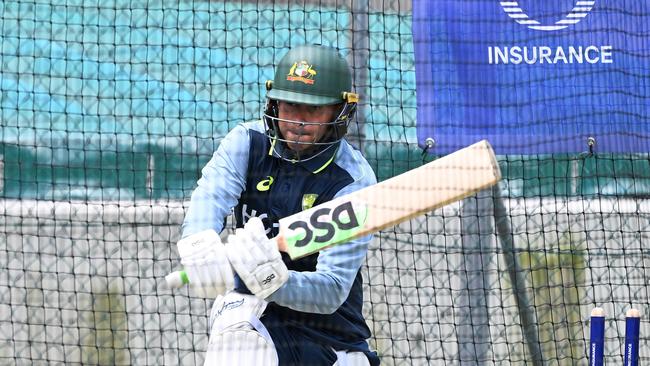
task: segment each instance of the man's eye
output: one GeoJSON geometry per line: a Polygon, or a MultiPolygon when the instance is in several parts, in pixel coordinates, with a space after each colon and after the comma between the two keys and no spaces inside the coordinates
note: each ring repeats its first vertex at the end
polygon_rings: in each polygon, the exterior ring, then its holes
{"type": "Polygon", "coordinates": [[[291,103],[285,102],[281,104],[280,107],[283,111],[295,111],[298,109],[298,105],[294,103],[291,103]]]}

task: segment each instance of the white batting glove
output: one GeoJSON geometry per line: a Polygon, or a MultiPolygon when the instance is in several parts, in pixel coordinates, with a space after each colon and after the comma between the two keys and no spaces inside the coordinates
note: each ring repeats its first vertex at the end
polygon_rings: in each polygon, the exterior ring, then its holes
{"type": "Polygon", "coordinates": [[[234,274],[225,251],[225,247],[217,233],[213,230],[207,230],[189,236],[179,241],[177,245],[182,264],[190,282],[189,285],[195,296],[213,299],[221,295],[234,288],[234,274]]]}
{"type": "Polygon", "coordinates": [[[237,229],[234,235],[229,235],[226,250],[230,263],[251,292],[261,299],[265,299],[283,285],[289,278],[288,270],[282,259],[275,242],[267,238],[262,221],[256,217],[252,217],[245,225],[243,229],[237,229]]]}

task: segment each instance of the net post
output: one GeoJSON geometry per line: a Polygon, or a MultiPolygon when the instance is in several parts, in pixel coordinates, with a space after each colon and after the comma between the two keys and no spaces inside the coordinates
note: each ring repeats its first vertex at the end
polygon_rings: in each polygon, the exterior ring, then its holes
{"type": "Polygon", "coordinates": [[[458,331],[460,362],[478,362],[489,358],[490,344],[486,340],[490,340],[490,329],[488,303],[488,291],[490,283],[489,277],[495,263],[491,255],[493,225],[491,212],[493,210],[490,190],[484,190],[479,192],[474,196],[464,199],[461,204],[460,214],[461,222],[462,258],[466,272],[461,288],[462,292],[459,301],[461,305],[460,319],[467,319],[459,324],[458,331]]]}
{"type": "Polygon", "coordinates": [[[538,335],[539,333],[536,324],[534,311],[532,311],[525,290],[525,279],[519,275],[522,271],[516,257],[511,227],[506,208],[500,190],[500,185],[498,184],[492,187],[494,202],[494,212],[496,232],[502,247],[504,257],[509,276],[513,286],[513,290],[525,339],[525,342],[530,355],[532,365],[537,366],[542,366],[544,360],[538,335]]]}

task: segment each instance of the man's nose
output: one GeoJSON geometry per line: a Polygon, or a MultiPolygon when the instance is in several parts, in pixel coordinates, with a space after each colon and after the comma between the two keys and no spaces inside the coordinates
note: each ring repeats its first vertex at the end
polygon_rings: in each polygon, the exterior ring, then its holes
{"type": "Polygon", "coordinates": [[[306,127],[306,122],[308,122],[308,116],[305,112],[297,110],[291,114],[291,115],[289,119],[293,120],[296,124],[302,128],[306,127]]]}
{"type": "Polygon", "coordinates": [[[294,112],[294,116],[296,121],[298,121],[303,122],[302,124],[304,127],[304,121],[305,121],[308,116],[307,115],[306,111],[303,109],[295,109],[294,112]]]}

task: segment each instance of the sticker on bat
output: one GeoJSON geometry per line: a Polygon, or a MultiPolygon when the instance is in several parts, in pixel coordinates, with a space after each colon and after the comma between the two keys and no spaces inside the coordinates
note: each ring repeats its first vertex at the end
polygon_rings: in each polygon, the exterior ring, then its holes
{"type": "Polygon", "coordinates": [[[325,207],[315,210],[304,220],[297,220],[291,223],[288,227],[291,231],[291,235],[287,236],[286,239],[288,246],[292,248],[299,248],[307,252],[327,246],[342,242],[351,238],[362,228],[366,221],[367,217],[367,208],[365,204],[360,204],[346,201],[332,208],[330,207],[325,207]]]}

